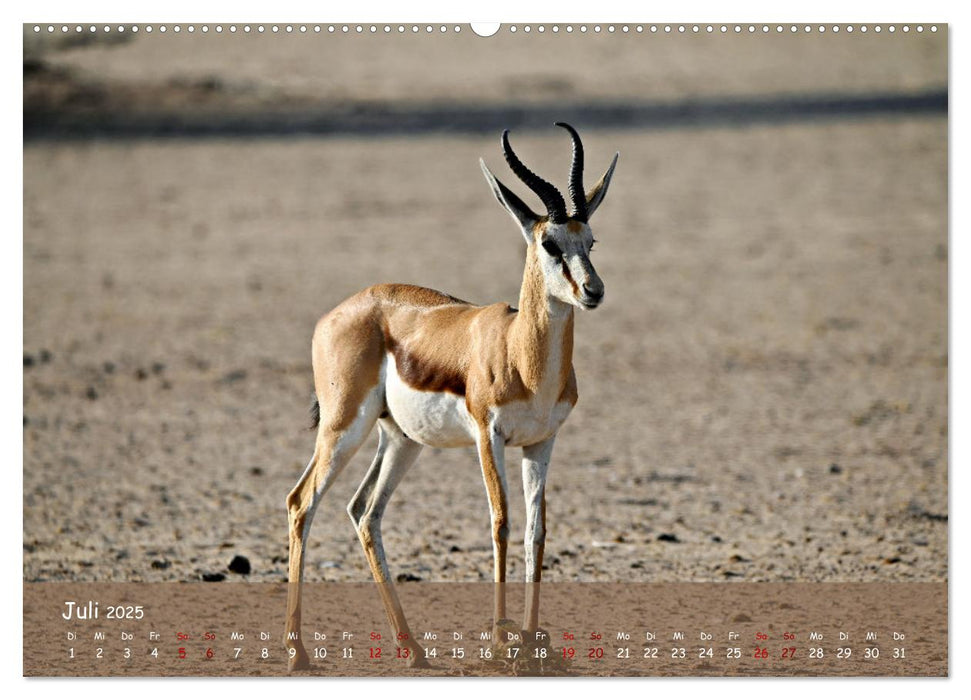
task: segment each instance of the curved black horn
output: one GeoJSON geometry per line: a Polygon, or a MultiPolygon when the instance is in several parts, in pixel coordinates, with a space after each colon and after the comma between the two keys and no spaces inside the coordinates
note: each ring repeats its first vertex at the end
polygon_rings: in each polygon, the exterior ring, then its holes
{"type": "Polygon", "coordinates": [[[526,167],[513,151],[508,138],[509,130],[503,130],[501,141],[504,156],[510,168],[517,176],[525,184],[542,200],[547,209],[549,220],[554,223],[564,223],[568,218],[565,202],[562,196],[554,186],[534,173],[526,167]]]}
{"type": "Polygon", "coordinates": [[[570,133],[573,143],[573,156],[569,184],[569,190],[574,209],[574,219],[579,221],[586,222],[588,218],[586,199],[582,178],[584,167],[584,155],[583,146],[578,133],[571,125],[561,122],[556,122],[555,125],[564,128],[570,133]]]}

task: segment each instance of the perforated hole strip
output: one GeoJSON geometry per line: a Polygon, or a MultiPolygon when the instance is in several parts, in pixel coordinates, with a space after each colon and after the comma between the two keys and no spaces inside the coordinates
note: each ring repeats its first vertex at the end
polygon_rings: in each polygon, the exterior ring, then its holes
{"type": "MultiPolygon", "coordinates": [[[[747,34],[751,35],[833,33],[886,34],[936,32],[940,29],[936,24],[750,24],[641,24],[519,24],[501,25],[499,32],[527,34],[685,34],[747,34]]],[[[468,32],[477,33],[467,25],[451,24],[158,24],[116,24],[35,24],[31,26],[35,33],[144,33],[235,34],[271,34],[297,35],[320,34],[444,34],[468,32]]]]}

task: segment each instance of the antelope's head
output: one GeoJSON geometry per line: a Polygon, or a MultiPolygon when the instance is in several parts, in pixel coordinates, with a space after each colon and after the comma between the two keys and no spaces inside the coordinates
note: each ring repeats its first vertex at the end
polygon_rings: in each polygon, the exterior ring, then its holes
{"type": "Polygon", "coordinates": [[[568,214],[564,198],[554,186],[528,169],[511,149],[507,130],[502,133],[501,144],[506,161],[517,177],[541,199],[548,212],[543,216],[536,214],[515,194],[495,177],[480,158],[480,164],[496,198],[517,223],[528,245],[538,261],[549,296],[583,309],[595,309],[604,298],[604,285],[589,257],[595,241],[588,221],[603,200],[620,154],[615,155],[606,172],[589,192],[585,192],[582,182],[584,163],[583,147],[577,131],[568,124],[557,122],[556,126],[562,127],[570,133],[573,143],[573,156],[569,184],[573,213],[568,214]]]}

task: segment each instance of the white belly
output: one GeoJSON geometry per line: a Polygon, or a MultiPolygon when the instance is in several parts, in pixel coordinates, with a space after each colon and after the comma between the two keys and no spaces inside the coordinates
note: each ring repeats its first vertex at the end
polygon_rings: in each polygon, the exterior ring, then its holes
{"type": "Polygon", "coordinates": [[[387,358],[386,389],[387,405],[393,419],[408,437],[422,444],[435,447],[453,447],[475,445],[476,426],[465,406],[465,398],[448,392],[435,392],[415,390],[406,384],[398,374],[394,356],[389,354],[387,358]]]}

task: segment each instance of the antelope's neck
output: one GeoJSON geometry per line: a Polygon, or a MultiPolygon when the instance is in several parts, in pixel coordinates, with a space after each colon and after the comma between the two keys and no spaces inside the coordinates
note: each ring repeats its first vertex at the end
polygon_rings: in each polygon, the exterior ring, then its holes
{"type": "Polygon", "coordinates": [[[510,331],[510,351],[525,387],[535,394],[551,394],[555,400],[562,393],[572,369],[574,310],[572,306],[550,297],[547,293],[544,279],[534,250],[529,247],[520,296],[518,313],[510,331]]]}

